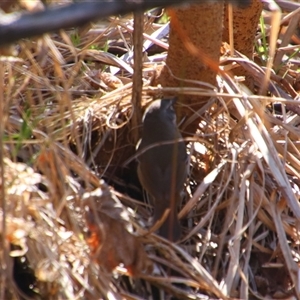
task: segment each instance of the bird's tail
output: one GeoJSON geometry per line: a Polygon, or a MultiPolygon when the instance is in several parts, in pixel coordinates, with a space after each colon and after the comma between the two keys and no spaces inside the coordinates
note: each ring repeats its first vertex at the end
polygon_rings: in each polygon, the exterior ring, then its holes
{"type": "Polygon", "coordinates": [[[168,216],[165,221],[159,229],[158,232],[161,236],[171,241],[177,241],[180,239],[181,233],[181,228],[179,220],[176,211],[174,212],[170,211],[169,215],[168,216]]]}

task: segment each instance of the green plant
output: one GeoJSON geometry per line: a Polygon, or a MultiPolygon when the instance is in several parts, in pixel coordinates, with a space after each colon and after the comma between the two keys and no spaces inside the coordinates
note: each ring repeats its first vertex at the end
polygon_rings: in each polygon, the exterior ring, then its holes
{"type": "Polygon", "coordinates": [[[258,55],[261,59],[261,60],[264,64],[265,65],[268,59],[269,46],[267,41],[266,30],[264,19],[264,18],[262,15],[260,18],[260,22],[261,36],[260,40],[255,42],[255,48],[258,55]]]}
{"type": "Polygon", "coordinates": [[[80,40],[81,40],[77,30],[75,32],[70,35],[71,39],[72,42],[75,47],[76,47],[80,44],[80,40]]]}

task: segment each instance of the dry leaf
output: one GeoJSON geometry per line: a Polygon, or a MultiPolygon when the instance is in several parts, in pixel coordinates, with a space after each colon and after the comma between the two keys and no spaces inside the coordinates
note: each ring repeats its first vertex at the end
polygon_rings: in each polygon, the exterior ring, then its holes
{"type": "Polygon", "coordinates": [[[152,264],[148,258],[143,246],[138,237],[129,232],[130,226],[128,215],[118,200],[111,195],[107,186],[104,186],[104,189],[98,189],[91,193],[85,193],[84,198],[87,203],[86,212],[86,219],[90,234],[87,242],[97,262],[109,272],[113,271],[119,264],[123,264],[131,276],[136,276],[150,270],[152,264]]]}

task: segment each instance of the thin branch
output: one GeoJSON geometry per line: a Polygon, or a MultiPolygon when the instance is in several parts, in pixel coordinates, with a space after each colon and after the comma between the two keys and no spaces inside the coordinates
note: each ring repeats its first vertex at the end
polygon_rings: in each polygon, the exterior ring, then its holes
{"type": "MultiPolygon", "coordinates": [[[[1,14],[0,19],[0,46],[11,43],[23,38],[27,38],[44,34],[45,33],[55,31],[66,28],[80,26],[92,21],[111,15],[125,14],[131,12],[141,11],[155,7],[175,5],[189,2],[193,3],[218,2],[218,0],[194,0],[190,1],[184,0],[143,0],[139,1],[131,0],[118,0],[110,1],[106,0],[102,1],[76,3],[62,7],[58,6],[47,8],[44,11],[32,13],[23,13],[1,14]]],[[[248,4],[249,0],[244,0],[239,3],[244,6],[248,4]]],[[[225,0],[228,2],[238,4],[240,1],[232,0],[225,0]]]]}

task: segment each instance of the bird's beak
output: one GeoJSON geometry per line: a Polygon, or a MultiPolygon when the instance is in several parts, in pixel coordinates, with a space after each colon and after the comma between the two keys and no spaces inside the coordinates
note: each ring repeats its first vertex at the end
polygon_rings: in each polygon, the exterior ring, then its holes
{"type": "Polygon", "coordinates": [[[172,105],[173,105],[177,102],[178,98],[176,97],[175,96],[172,100],[172,105]]]}

